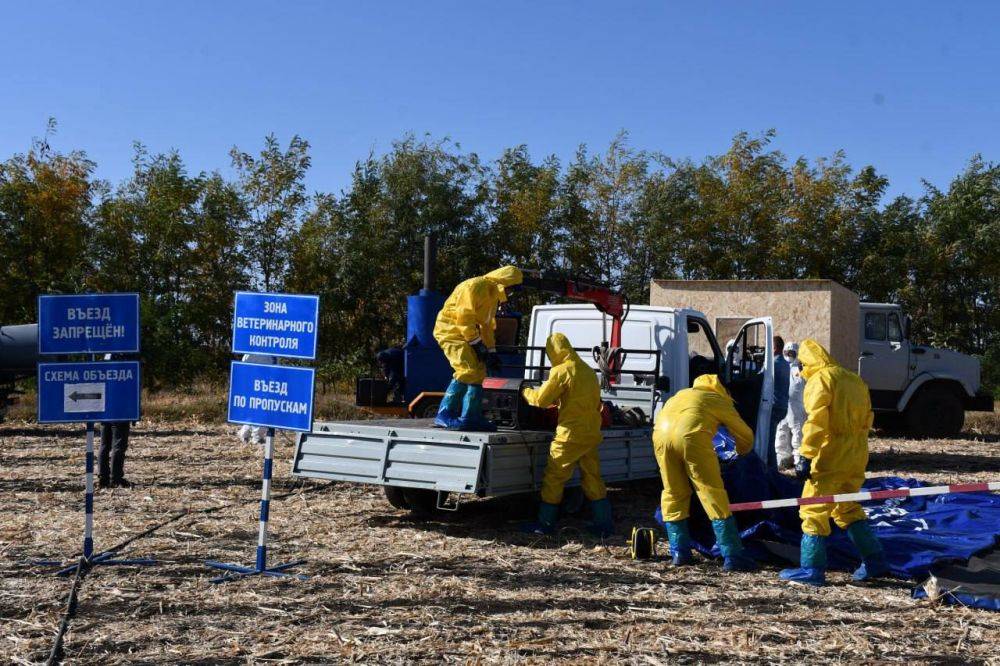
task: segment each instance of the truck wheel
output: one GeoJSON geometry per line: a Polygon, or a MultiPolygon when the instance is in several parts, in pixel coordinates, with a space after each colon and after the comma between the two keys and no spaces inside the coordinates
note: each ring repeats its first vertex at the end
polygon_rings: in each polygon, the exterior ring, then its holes
{"type": "Polygon", "coordinates": [[[386,499],[395,508],[409,511],[410,507],[405,498],[404,490],[400,487],[385,485],[383,488],[386,499]]]}
{"type": "Polygon", "coordinates": [[[906,423],[910,434],[917,437],[951,437],[960,433],[963,426],[965,417],[963,404],[954,391],[942,386],[930,386],[919,392],[907,408],[905,414],[906,423]]]}
{"type": "Polygon", "coordinates": [[[414,417],[422,419],[429,418],[435,418],[440,407],[440,399],[432,398],[422,401],[415,411],[414,417]]]}
{"type": "Polygon", "coordinates": [[[405,488],[403,491],[403,496],[408,506],[409,510],[418,515],[429,515],[435,512],[437,505],[437,492],[432,490],[411,488],[405,488]]]}
{"type": "Polygon", "coordinates": [[[874,427],[886,434],[890,435],[904,433],[907,429],[901,414],[894,412],[875,412],[874,421],[874,427]]]}

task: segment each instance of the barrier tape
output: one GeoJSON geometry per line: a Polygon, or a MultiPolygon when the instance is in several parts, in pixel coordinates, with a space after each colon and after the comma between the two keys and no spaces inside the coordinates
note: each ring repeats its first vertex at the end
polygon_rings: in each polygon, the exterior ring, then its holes
{"type": "Polygon", "coordinates": [[[955,484],[951,485],[893,489],[802,498],[791,498],[731,504],[729,509],[733,512],[792,507],[821,504],[833,504],[847,502],[858,502],[896,498],[991,491],[1000,491],[1000,481],[994,482],[955,484]]]}

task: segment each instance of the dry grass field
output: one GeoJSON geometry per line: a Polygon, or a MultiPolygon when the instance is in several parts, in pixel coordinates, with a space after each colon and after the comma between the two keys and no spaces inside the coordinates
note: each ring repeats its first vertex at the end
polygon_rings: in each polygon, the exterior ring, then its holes
{"type": "MultiPolygon", "coordinates": [[[[288,474],[293,438],[279,436],[271,521],[271,563],[301,558],[307,580],[249,578],[220,585],[210,585],[206,559],[253,563],[261,460],[257,448],[237,442],[231,426],[190,421],[144,421],[136,427],[127,470],[135,488],[99,491],[96,498],[97,549],[125,544],[123,555],[156,556],[159,566],[144,568],[97,567],[80,582],[78,604],[64,641],[64,664],[228,664],[366,661],[392,663],[538,663],[556,661],[584,663],[825,662],[1000,663],[1000,614],[911,600],[909,581],[890,581],[868,586],[853,585],[844,572],[830,574],[831,586],[817,590],[780,583],[773,567],[754,574],[724,574],[714,561],[675,571],[661,562],[635,562],[627,558],[623,537],[632,524],[647,524],[659,490],[654,483],[617,487],[611,492],[621,539],[601,543],[582,532],[580,521],[568,520],[557,537],[539,538],[518,534],[515,524],[527,514],[523,500],[473,501],[446,519],[421,520],[389,507],[378,490],[352,485],[297,481],[288,474]]],[[[72,579],[55,578],[30,562],[39,557],[69,558],[79,551],[82,523],[83,428],[10,422],[0,425],[0,484],[5,509],[0,520],[0,660],[15,663],[45,662],[63,616],[72,579]]],[[[1000,478],[1000,419],[996,414],[970,419],[965,438],[945,441],[874,438],[870,474],[911,476],[937,482],[1000,478]]]]}

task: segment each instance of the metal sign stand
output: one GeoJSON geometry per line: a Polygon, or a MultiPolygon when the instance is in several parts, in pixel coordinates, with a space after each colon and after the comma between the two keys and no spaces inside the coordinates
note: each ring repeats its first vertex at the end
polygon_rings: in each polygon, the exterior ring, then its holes
{"type": "MultiPolygon", "coordinates": [[[[93,550],[94,465],[94,422],[86,422],[86,428],[85,487],[85,518],[83,552],[81,561],[84,568],[101,565],[149,566],[156,564],[155,559],[142,558],[117,560],[111,559],[115,554],[111,551],[107,551],[94,555],[93,550]]],[[[54,575],[65,576],[76,571],[78,564],[71,564],[57,571],[54,575]]],[[[43,560],[35,563],[44,566],[63,566],[63,562],[43,560]]]]}
{"type": "Polygon", "coordinates": [[[139,352],[139,294],[38,295],[39,328],[38,355],[90,354],[90,363],[38,363],[38,423],[78,423],[83,421],[86,425],[85,490],[85,518],[83,551],[79,563],[66,566],[61,561],[36,561],[38,565],[62,567],[55,574],[62,576],[72,573],[80,566],[85,569],[98,565],[121,565],[144,566],[156,564],[154,559],[114,559],[114,550],[94,554],[93,540],[94,476],[94,442],[95,422],[135,421],[140,417],[139,363],[132,362],[97,363],[97,352],[132,354],[139,352]],[[123,396],[121,389],[111,390],[111,385],[123,380],[103,376],[103,369],[134,365],[134,382],[123,396]],[[43,379],[43,367],[75,368],[85,377],[82,384],[73,371],[73,379],[43,379]],[[79,407],[79,401],[100,402],[88,405],[90,409],[69,409],[67,398],[79,407]],[[106,335],[99,338],[90,338],[91,323],[106,335]],[[93,378],[86,378],[88,372],[98,375],[93,378]],[[56,336],[54,331],[63,331],[63,335],[56,336]]]}
{"type": "Polygon", "coordinates": [[[207,566],[229,572],[221,576],[210,579],[210,583],[220,583],[238,579],[247,576],[260,575],[274,577],[295,577],[301,580],[307,580],[308,576],[297,574],[285,573],[286,570],[304,563],[305,559],[270,567],[266,566],[267,538],[267,525],[269,517],[269,505],[270,501],[275,429],[270,426],[266,432],[262,479],[262,489],[260,511],[258,544],[256,551],[256,563],[254,567],[248,567],[214,561],[206,561],[207,566]]]}

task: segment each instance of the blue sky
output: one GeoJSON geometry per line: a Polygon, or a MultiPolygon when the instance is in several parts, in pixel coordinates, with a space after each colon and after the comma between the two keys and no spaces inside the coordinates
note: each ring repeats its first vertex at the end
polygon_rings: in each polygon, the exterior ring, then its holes
{"type": "Polygon", "coordinates": [[[1000,161],[1000,2],[470,2],[189,2],[168,2],[20,2],[5,5],[0,23],[0,158],[25,150],[52,115],[60,125],[53,144],[60,150],[83,149],[98,163],[98,175],[116,182],[129,174],[133,140],[143,141],[152,151],[179,150],[192,171],[228,168],[230,146],[258,150],[266,133],[275,132],[283,142],[297,132],[313,144],[309,189],[337,192],[348,184],[354,162],[409,132],[449,137],[484,158],[494,158],[506,147],[526,142],[536,159],[551,153],[569,159],[580,142],[601,150],[619,129],[629,129],[634,146],[697,159],[724,151],[735,132],[778,129],[777,146],[790,156],[825,156],[842,147],[853,165],[873,164],[892,181],[891,193],[920,194],[922,177],[944,187],[975,152],[1000,161]]]}

